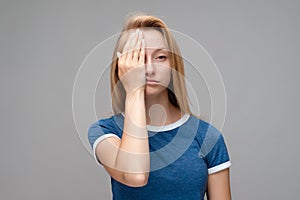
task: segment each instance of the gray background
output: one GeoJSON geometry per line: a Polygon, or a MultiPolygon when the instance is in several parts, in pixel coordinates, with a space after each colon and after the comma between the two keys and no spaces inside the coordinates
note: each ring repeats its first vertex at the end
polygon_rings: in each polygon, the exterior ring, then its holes
{"type": "Polygon", "coordinates": [[[224,80],[227,96],[227,114],[223,131],[230,153],[232,162],[231,175],[232,199],[299,199],[299,171],[300,163],[298,159],[299,131],[299,92],[296,88],[299,83],[299,37],[300,33],[299,22],[300,1],[178,1],[111,1],[106,3],[98,1],[1,1],[0,5],[0,55],[1,73],[0,77],[1,99],[0,109],[1,117],[0,155],[1,159],[0,182],[0,199],[111,199],[109,177],[103,169],[98,167],[78,136],[72,116],[72,89],[77,70],[85,57],[97,44],[119,31],[126,15],[133,11],[143,11],[163,18],[170,28],[183,32],[193,38],[204,46],[218,66],[224,80]]]}

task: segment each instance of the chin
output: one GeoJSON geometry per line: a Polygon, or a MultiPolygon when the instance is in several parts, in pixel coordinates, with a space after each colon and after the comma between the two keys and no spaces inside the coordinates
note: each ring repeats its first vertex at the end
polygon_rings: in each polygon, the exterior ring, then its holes
{"type": "Polygon", "coordinates": [[[160,87],[156,87],[146,86],[145,91],[145,96],[148,97],[146,96],[150,97],[159,96],[164,92],[166,91],[166,88],[161,86],[160,87]]]}
{"type": "Polygon", "coordinates": [[[146,98],[148,95],[148,97],[153,96],[157,96],[161,93],[156,91],[151,90],[147,90],[146,88],[145,93],[146,98]]]}

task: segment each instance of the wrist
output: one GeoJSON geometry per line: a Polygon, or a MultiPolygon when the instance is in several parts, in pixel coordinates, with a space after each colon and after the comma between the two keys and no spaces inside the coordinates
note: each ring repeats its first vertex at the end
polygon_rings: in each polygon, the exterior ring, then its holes
{"type": "Polygon", "coordinates": [[[132,91],[126,92],[126,101],[129,101],[131,99],[137,100],[138,99],[143,99],[144,101],[144,95],[145,89],[143,85],[142,87],[140,87],[132,91]]]}

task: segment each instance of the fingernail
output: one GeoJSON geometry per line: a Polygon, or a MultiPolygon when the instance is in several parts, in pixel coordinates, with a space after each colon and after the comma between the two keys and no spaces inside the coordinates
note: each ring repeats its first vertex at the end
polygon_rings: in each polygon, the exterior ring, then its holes
{"type": "Polygon", "coordinates": [[[117,52],[117,56],[118,58],[122,55],[121,54],[120,52],[117,52]]]}

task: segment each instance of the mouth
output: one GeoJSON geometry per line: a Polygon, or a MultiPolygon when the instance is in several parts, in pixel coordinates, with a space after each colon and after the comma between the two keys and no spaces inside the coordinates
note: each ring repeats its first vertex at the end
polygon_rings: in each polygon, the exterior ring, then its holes
{"type": "Polygon", "coordinates": [[[158,81],[151,79],[146,79],[146,84],[151,85],[155,85],[159,84],[159,81],[158,81]]]}

